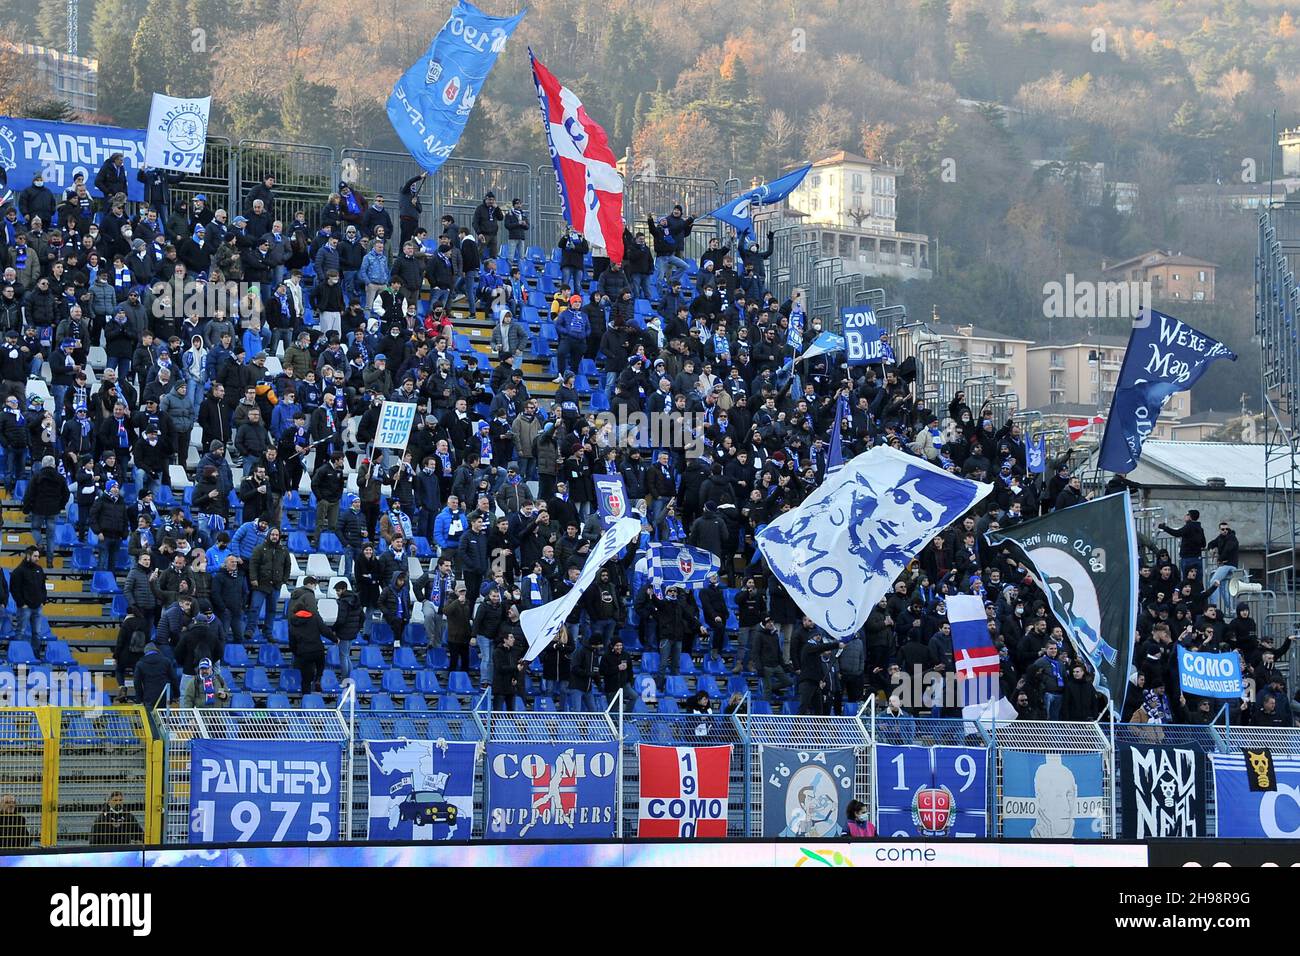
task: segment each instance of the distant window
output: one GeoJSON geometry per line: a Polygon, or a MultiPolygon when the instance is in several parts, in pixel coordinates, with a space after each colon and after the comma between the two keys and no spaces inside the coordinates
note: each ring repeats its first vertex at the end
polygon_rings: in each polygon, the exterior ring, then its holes
{"type": "Polygon", "coordinates": [[[1180,281],[1182,276],[1178,273],[1173,273],[1172,278],[1173,281],[1180,281]]]}
{"type": "Polygon", "coordinates": [[[1205,298],[1205,293],[1202,291],[1193,291],[1193,300],[1198,301],[1203,301],[1205,298]]]}
{"type": "Polygon", "coordinates": [[[1204,270],[1200,270],[1198,273],[1198,281],[1203,282],[1207,281],[1207,272],[1204,270]]]}
{"type": "Polygon", "coordinates": [[[862,192],[864,189],[862,173],[854,173],[852,177],[852,188],[854,192],[862,192]]]}
{"type": "Polygon", "coordinates": [[[814,189],[820,187],[821,179],[820,175],[815,175],[811,177],[811,185],[814,189]]]}

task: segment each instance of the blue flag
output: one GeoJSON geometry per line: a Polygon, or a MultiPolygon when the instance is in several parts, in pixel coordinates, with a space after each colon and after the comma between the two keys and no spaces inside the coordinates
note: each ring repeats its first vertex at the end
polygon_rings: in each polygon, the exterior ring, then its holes
{"type": "Polygon", "coordinates": [[[1147,309],[1134,325],[1121,369],[1102,441],[1099,465],[1105,471],[1126,473],[1132,470],[1141,454],[1142,443],[1153,428],[1161,409],[1173,393],[1191,388],[1212,361],[1225,357],[1235,361],[1238,356],[1218,341],[1163,313],[1147,309]]]}
{"type": "Polygon", "coordinates": [[[621,475],[601,474],[592,474],[603,528],[607,529],[619,519],[629,516],[629,505],[624,481],[621,475]]]}
{"type": "Polygon", "coordinates": [[[1041,434],[1037,439],[1029,442],[1026,449],[1027,453],[1027,471],[1032,474],[1045,474],[1046,451],[1045,436],[1041,434]]]}
{"type": "Polygon", "coordinates": [[[489,16],[464,0],[458,0],[450,16],[424,55],[399,78],[388,101],[387,110],[392,125],[405,146],[424,169],[434,173],[449,158],[457,143],[486,78],[526,10],[507,18],[489,16]]]}
{"type": "Polygon", "coordinates": [[[706,550],[675,544],[653,542],[648,546],[645,558],[635,566],[635,570],[646,575],[658,593],[667,587],[678,586],[691,589],[701,589],[707,582],[708,573],[719,571],[720,562],[717,556],[706,550]]]}
{"type": "Polygon", "coordinates": [[[728,201],[707,215],[735,227],[738,237],[753,233],[752,207],[778,203],[783,200],[800,184],[811,168],[811,163],[772,182],[747,191],[728,201]]]}
{"type": "Polygon", "coordinates": [[[831,434],[825,478],[829,478],[843,467],[844,461],[841,432],[843,419],[848,416],[849,412],[847,398],[841,394],[837,400],[836,415],[831,434]]]}

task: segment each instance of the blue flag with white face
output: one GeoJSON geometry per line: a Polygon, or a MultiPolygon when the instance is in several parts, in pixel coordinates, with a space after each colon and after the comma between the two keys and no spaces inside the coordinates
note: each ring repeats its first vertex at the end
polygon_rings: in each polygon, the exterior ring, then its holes
{"type": "Polygon", "coordinates": [[[708,214],[708,218],[714,218],[733,226],[740,237],[753,233],[752,207],[775,204],[785,199],[800,184],[811,168],[811,163],[771,182],[747,191],[729,201],[708,214]]]}
{"type": "Polygon", "coordinates": [[[1037,439],[1029,442],[1026,447],[1027,457],[1027,471],[1032,474],[1045,474],[1046,450],[1045,436],[1041,435],[1037,439]]]}
{"type": "Polygon", "coordinates": [[[396,133],[422,168],[435,173],[454,150],[486,78],[526,10],[511,17],[490,16],[464,0],[458,0],[450,16],[424,55],[399,78],[388,101],[387,112],[396,133]]]}
{"type": "Polygon", "coordinates": [[[895,579],[934,537],[992,491],[992,485],[956,477],[915,456],[882,445],[853,458],[794,509],[776,518],[757,535],[757,545],[767,564],[800,608],[820,627],[836,638],[847,638],[863,626],[872,607],[885,595],[895,579]]]}
{"type": "Polygon", "coordinates": [[[1163,407],[1175,392],[1191,389],[1212,361],[1220,358],[1237,359],[1237,355],[1221,343],[1166,314],[1153,310],[1145,310],[1134,324],[1119,376],[1100,450],[1099,465],[1103,470],[1125,474],[1134,468],[1140,456],[1143,442],[1152,430],[1163,407]]]}

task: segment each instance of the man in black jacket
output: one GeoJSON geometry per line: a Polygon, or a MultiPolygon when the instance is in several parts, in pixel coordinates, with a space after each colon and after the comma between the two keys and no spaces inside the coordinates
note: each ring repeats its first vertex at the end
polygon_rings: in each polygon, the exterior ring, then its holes
{"type": "Polygon", "coordinates": [[[22,510],[31,516],[31,526],[34,539],[42,546],[47,556],[46,567],[52,567],[52,550],[51,529],[58,515],[62,513],[69,497],[69,489],[66,481],[56,468],[54,457],[47,455],[42,459],[40,468],[36,471],[29,483],[22,502],[22,510]]]}
{"type": "Polygon", "coordinates": [[[634,703],[635,695],[633,690],[634,676],[634,666],[630,655],[625,653],[623,640],[616,636],[611,643],[609,652],[602,658],[599,669],[602,677],[604,691],[608,700],[612,701],[619,690],[623,690],[623,709],[630,710],[634,703]]]}
{"type": "Polygon", "coordinates": [[[1226,580],[1239,568],[1239,543],[1235,532],[1226,520],[1220,520],[1218,528],[1218,536],[1206,544],[1206,550],[1213,550],[1217,553],[1218,565],[1206,585],[1207,592],[1213,590],[1215,585],[1219,585],[1220,589],[1214,596],[1221,609],[1226,613],[1229,608],[1229,597],[1226,593],[1226,580]]]}
{"type": "Polygon", "coordinates": [[[211,603],[205,598],[198,602],[198,610],[193,620],[183,631],[175,649],[175,661],[182,671],[180,694],[184,697],[186,688],[196,677],[199,661],[206,659],[219,662],[224,652],[225,642],[222,625],[218,623],[211,603]]]}
{"type": "Polygon", "coordinates": [[[335,450],[328,461],[317,469],[311,479],[312,492],[316,496],[317,510],[317,521],[315,547],[319,550],[321,534],[327,531],[332,533],[336,531],[339,507],[345,485],[344,463],[345,457],[342,450],[335,450]]]}
{"type": "Polygon", "coordinates": [[[804,715],[824,715],[826,711],[826,692],[831,689],[831,653],[841,646],[840,642],[829,639],[822,640],[814,636],[805,642],[799,654],[799,714],[804,715]]]}
{"type": "Polygon", "coordinates": [[[1157,525],[1160,529],[1171,535],[1180,539],[1179,548],[1179,575],[1185,577],[1188,568],[1195,566],[1202,581],[1204,572],[1203,552],[1207,545],[1204,531],[1199,521],[1200,513],[1195,509],[1189,509],[1184,516],[1184,524],[1177,530],[1163,523],[1157,525]]]}
{"type": "Polygon", "coordinates": [[[111,479],[105,483],[105,487],[90,509],[90,527],[99,537],[99,569],[115,572],[117,556],[121,543],[131,532],[126,505],[122,497],[119,483],[111,479]]]}
{"type": "Polygon", "coordinates": [[[173,675],[172,662],[160,652],[157,644],[151,641],[145,647],[145,652],[136,665],[134,672],[134,683],[137,702],[147,708],[153,708],[171,683],[173,675]]]}
{"type": "Polygon", "coordinates": [[[41,565],[41,548],[30,545],[25,551],[23,558],[10,575],[10,593],[19,612],[15,638],[28,637],[38,656],[42,656],[44,621],[42,610],[47,599],[45,570],[41,565]]]}
{"type": "Polygon", "coordinates": [[[510,711],[514,709],[515,697],[521,686],[520,673],[527,666],[520,658],[513,632],[507,632],[493,651],[492,683],[493,708],[510,711]]]}
{"type": "Polygon", "coordinates": [[[474,211],[472,221],[474,232],[484,239],[483,253],[486,257],[495,258],[499,255],[498,232],[499,228],[498,224],[504,220],[504,211],[497,205],[494,193],[489,191],[485,195],[483,201],[474,211]]]}

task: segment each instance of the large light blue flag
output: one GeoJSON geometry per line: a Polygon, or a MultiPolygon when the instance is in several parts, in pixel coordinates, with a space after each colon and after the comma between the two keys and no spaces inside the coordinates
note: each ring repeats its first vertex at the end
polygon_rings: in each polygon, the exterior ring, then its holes
{"type": "Polygon", "coordinates": [[[387,110],[392,125],[405,146],[424,169],[434,173],[449,158],[458,141],[486,78],[526,10],[507,18],[489,16],[464,0],[458,0],[450,16],[424,55],[399,78],[388,101],[387,110]]]}
{"type": "Polygon", "coordinates": [[[865,624],[868,614],[910,562],[937,535],[992,491],[992,485],[955,477],[917,457],[882,445],[853,458],[796,507],[775,519],[755,537],[765,561],[793,599],[815,624],[837,638],[847,638],[865,624]]]}
{"type": "Polygon", "coordinates": [[[775,204],[783,200],[800,184],[811,168],[811,163],[774,181],[744,192],[711,212],[708,216],[732,225],[740,236],[753,233],[752,207],[775,204]]]}
{"type": "Polygon", "coordinates": [[[1135,467],[1144,441],[1153,429],[1163,406],[1175,392],[1190,389],[1214,360],[1225,358],[1235,361],[1238,356],[1218,341],[1166,314],[1145,309],[1133,328],[1113,396],[1100,451],[1099,466],[1106,471],[1126,474],[1135,467]]]}

